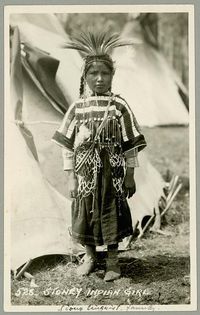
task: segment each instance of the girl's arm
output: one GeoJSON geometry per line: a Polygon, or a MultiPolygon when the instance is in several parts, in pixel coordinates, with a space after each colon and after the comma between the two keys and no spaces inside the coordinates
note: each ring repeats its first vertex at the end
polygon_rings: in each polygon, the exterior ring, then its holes
{"type": "Polygon", "coordinates": [[[124,180],[124,189],[126,196],[127,197],[129,198],[133,196],[133,195],[136,191],[136,184],[134,178],[134,168],[130,167],[127,167],[126,170],[126,172],[124,180]]]}
{"type": "Polygon", "coordinates": [[[66,171],[68,186],[69,184],[69,190],[70,196],[71,198],[75,198],[77,196],[78,188],[78,183],[77,178],[74,172],[74,167],[73,158],[74,154],[73,152],[66,149],[62,148],[63,166],[65,173],[66,171]]]}
{"type": "Polygon", "coordinates": [[[136,191],[136,184],[134,178],[134,168],[139,166],[137,155],[138,157],[138,150],[139,149],[135,148],[125,152],[126,168],[126,172],[124,181],[124,185],[125,193],[128,198],[132,197],[133,195],[136,191]]]}
{"type": "Polygon", "coordinates": [[[121,125],[122,145],[122,149],[124,153],[125,157],[126,165],[126,172],[124,180],[124,188],[126,196],[129,198],[136,192],[136,186],[134,178],[134,168],[139,166],[137,155],[138,157],[138,152],[146,146],[146,142],[144,137],[141,133],[141,131],[136,119],[131,109],[124,99],[117,99],[118,105],[118,110],[122,112],[119,120],[121,125]]]}
{"type": "Polygon", "coordinates": [[[74,173],[73,158],[74,153],[73,150],[75,138],[75,109],[76,105],[77,104],[73,103],[68,110],[65,115],[60,126],[55,132],[53,136],[52,141],[53,141],[59,145],[62,149],[63,165],[64,171],[66,171],[69,187],[70,197],[74,198],[77,194],[77,188],[78,186],[77,179],[74,173]]]}
{"type": "Polygon", "coordinates": [[[130,150],[126,152],[125,151],[126,167],[136,168],[134,167],[139,167],[138,156],[138,149],[136,148],[134,148],[130,150]]]}

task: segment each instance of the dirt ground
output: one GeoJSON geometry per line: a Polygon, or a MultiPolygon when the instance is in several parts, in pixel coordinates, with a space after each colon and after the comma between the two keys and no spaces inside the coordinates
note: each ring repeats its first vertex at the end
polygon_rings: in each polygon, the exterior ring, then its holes
{"type": "Polygon", "coordinates": [[[160,172],[165,179],[175,173],[180,176],[183,187],[162,221],[162,229],[167,235],[156,234],[147,231],[143,238],[134,240],[129,251],[119,253],[122,275],[120,279],[110,283],[105,283],[103,279],[105,272],[105,253],[100,253],[97,267],[94,273],[86,277],[81,278],[76,275],[76,268],[79,261],[71,261],[69,257],[57,256],[44,257],[36,259],[28,270],[35,278],[38,287],[31,289],[29,280],[23,277],[18,280],[12,280],[11,289],[11,299],[13,305],[100,305],[125,305],[141,305],[190,304],[190,271],[189,226],[189,184],[188,127],[157,127],[155,128],[145,128],[144,132],[148,142],[147,153],[152,163],[160,172]]]}

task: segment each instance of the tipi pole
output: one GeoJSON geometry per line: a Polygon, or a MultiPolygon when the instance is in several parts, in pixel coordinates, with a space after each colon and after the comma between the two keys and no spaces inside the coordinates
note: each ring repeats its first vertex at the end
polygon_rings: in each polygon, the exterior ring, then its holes
{"type": "Polygon", "coordinates": [[[163,217],[163,216],[170,207],[173,201],[178,193],[182,186],[181,182],[176,189],[174,193],[171,197],[171,198],[168,202],[165,209],[164,210],[161,214],[161,217],[163,217]]]}
{"type": "Polygon", "coordinates": [[[21,269],[18,273],[19,274],[15,275],[15,278],[16,280],[20,278],[20,276],[24,275],[23,274],[30,265],[32,261],[32,259],[29,259],[26,263],[21,269]]]}
{"type": "Polygon", "coordinates": [[[147,228],[153,220],[155,218],[155,214],[152,216],[151,216],[149,220],[148,220],[141,233],[139,234],[138,239],[140,239],[143,235],[147,228]]]}
{"type": "MultiPolygon", "coordinates": [[[[179,184],[178,186],[171,197],[169,201],[168,199],[168,202],[164,210],[161,214],[161,219],[162,217],[170,207],[172,203],[182,186],[182,184],[179,184]]],[[[140,239],[143,235],[146,230],[155,217],[155,214],[151,216],[149,220],[148,220],[141,233],[139,234],[138,239],[140,239]]],[[[177,184],[177,181],[176,182],[177,184]]]]}

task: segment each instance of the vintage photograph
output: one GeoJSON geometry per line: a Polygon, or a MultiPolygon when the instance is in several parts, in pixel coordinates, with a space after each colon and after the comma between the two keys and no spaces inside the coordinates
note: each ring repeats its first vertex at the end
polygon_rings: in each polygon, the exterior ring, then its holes
{"type": "Polygon", "coordinates": [[[192,5],[122,6],[31,6],[5,6],[5,220],[5,238],[4,308],[10,311],[113,311],[196,310],[196,258],[195,150],[194,53],[194,14],[192,5]]]}

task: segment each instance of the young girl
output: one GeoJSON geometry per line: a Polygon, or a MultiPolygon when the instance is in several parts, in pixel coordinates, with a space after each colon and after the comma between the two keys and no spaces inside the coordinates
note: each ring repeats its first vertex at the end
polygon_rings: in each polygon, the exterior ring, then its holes
{"type": "Polygon", "coordinates": [[[75,38],[71,43],[66,45],[67,48],[76,49],[82,52],[85,62],[80,88],[80,99],[71,105],[66,114],[60,127],[55,133],[53,140],[63,147],[64,169],[68,174],[70,193],[73,199],[72,206],[72,235],[75,240],[85,246],[86,253],[83,264],[77,270],[79,275],[87,275],[94,270],[96,257],[95,248],[100,245],[107,245],[108,253],[106,274],[103,280],[110,281],[120,278],[120,269],[117,256],[118,252],[118,243],[133,233],[130,210],[126,198],[130,198],[135,193],[134,168],[138,166],[137,153],[146,146],[145,138],[141,133],[137,122],[129,106],[121,96],[113,94],[111,88],[114,71],[114,63],[110,56],[111,49],[131,43],[121,41],[117,35],[110,35],[105,34],[97,35],[89,33],[81,34],[79,38],[75,38]]]}

